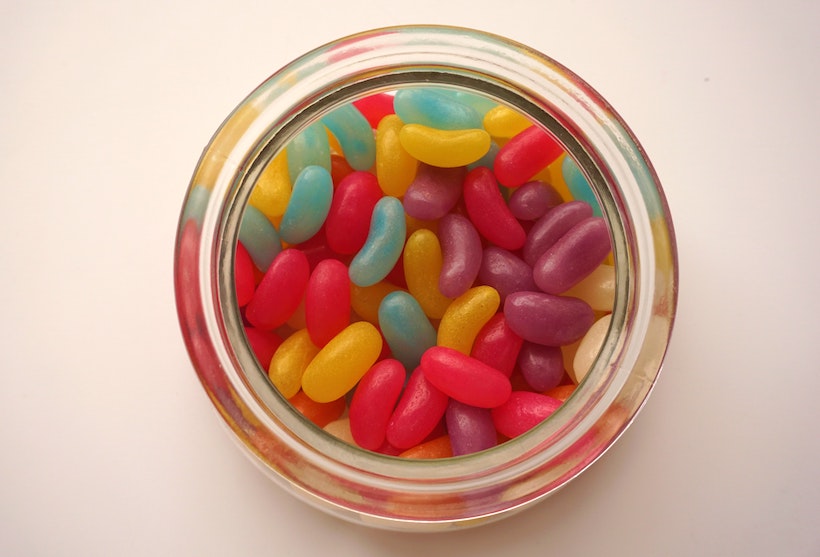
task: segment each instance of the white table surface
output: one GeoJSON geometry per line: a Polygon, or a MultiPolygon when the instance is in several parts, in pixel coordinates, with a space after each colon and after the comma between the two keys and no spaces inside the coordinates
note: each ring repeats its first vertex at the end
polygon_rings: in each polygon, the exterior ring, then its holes
{"type": "Polygon", "coordinates": [[[475,555],[820,556],[820,334],[819,251],[820,9],[815,1],[715,1],[509,2],[418,0],[375,9],[376,2],[112,2],[0,2],[0,344],[0,555],[334,555],[475,555]],[[435,535],[394,534],[347,524],[302,504],[272,485],[232,444],[193,373],[179,333],[172,289],[172,257],[175,226],[185,188],[201,150],[222,119],[259,81],[304,51],[346,34],[379,26],[425,22],[469,26],[509,36],[545,52],[580,74],[610,101],[642,141],[665,187],[677,230],[681,285],[677,325],[660,382],[638,419],[611,451],[566,489],[517,517],[473,530],[435,535]]]}

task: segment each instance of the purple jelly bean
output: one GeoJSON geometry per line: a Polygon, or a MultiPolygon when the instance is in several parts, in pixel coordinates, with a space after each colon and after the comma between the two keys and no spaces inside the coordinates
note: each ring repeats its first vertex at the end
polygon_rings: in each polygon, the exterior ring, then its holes
{"type": "Polygon", "coordinates": [[[463,167],[449,168],[441,168],[428,165],[420,164],[415,178],[408,188],[403,198],[403,202],[406,213],[411,216],[423,220],[436,220],[447,214],[456,204],[460,198],[464,177],[466,172],[463,167]]]}
{"type": "Polygon", "coordinates": [[[563,346],[581,339],[594,322],[594,312],[586,302],[577,298],[553,295],[541,292],[516,292],[508,296],[503,307],[504,314],[510,328],[526,341],[549,346],[563,346]]]}
{"type": "Polygon", "coordinates": [[[511,252],[495,246],[489,246],[484,250],[478,277],[481,283],[491,286],[497,290],[500,296],[502,305],[508,294],[520,291],[534,291],[538,289],[533,279],[532,268],[525,262],[511,252]]]}
{"type": "Polygon", "coordinates": [[[518,365],[523,377],[529,386],[535,390],[541,392],[548,390],[559,385],[565,373],[562,352],[559,347],[542,345],[529,342],[525,342],[520,350],[517,361],[518,365]]]}
{"type": "Polygon", "coordinates": [[[558,205],[549,211],[533,225],[528,234],[522,252],[523,260],[533,267],[541,255],[576,224],[593,215],[592,207],[584,201],[572,201],[558,205]]]}
{"type": "Polygon", "coordinates": [[[561,196],[551,185],[538,181],[532,181],[515,189],[509,198],[508,205],[513,215],[520,220],[533,221],[542,217],[548,210],[561,204],[563,200],[561,196]]]}
{"type": "Polygon", "coordinates": [[[452,399],[449,402],[445,417],[447,430],[452,448],[453,456],[465,455],[481,451],[496,446],[497,442],[497,436],[490,410],[470,406],[452,399]]]}
{"type": "Polygon", "coordinates": [[[593,217],[584,220],[574,226],[547,250],[539,258],[533,268],[533,277],[539,289],[549,294],[559,294],[566,291],[594,271],[604,260],[611,250],[611,242],[607,224],[602,217],[593,217]]]}
{"type": "Polygon", "coordinates": [[[438,234],[442,252],[442,268],[439,280],[439,289],[444,296],[451,298],[456,298],[468,290],[473,284],[479,272],[482,258],[482,246],[481,239],[477,231],[469,219],[459,214],[448,214],[439,221],[438,234]]]}

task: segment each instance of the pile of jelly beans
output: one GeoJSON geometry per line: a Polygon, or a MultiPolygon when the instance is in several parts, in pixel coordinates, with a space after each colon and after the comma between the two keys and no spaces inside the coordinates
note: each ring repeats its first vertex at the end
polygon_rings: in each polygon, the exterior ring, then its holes
{"type": "Polygon", "coordinates": [[[439,458],[463,455],[491,448],[533,428],[560,407],[588,371],[605,337],[615,295],[610,233],[593,193],[581,172],[554,137],[522,113],[472,92],[429,86],[377,93],[336,108],[298,134],[265,168],[253,189],[241,223],[235,258],[236,296],[250,347],[280,393],[306,418],[333,435],[368,450],[409,458],[439,458]]]}

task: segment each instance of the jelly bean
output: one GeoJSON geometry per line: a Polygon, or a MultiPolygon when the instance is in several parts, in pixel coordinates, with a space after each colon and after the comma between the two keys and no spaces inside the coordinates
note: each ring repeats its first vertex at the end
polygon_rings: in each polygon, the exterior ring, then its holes
{"type": "Polygon", "coordinates": [[[338,254],[354,254],[360,250],[366,241],[369,230],[369,225],[373,210],[376,204],[382,196],[382,191],[375,176],[368,172],[356,172],[347,175],[337,186],[334,193],[325,225],[328,246],[338,254]]]}
{"type": "Polygon", "coordinates": [[[247,205],[240,224],[239,240],[248,252],[257,268],[263,271],[267,270],[274,258],[280,253],[282,248],[279,234],[269,220],[258,209],[247,205]]]}
{"type": "Polygon", "coordinates": [[[388,422],[401,393],[406,377],[405,367],[395,359],[386,359],[375,364],[362,378],[354,393],[350,403],[349,414],[351,432],[356,444],[363,448],[376,451],[384,444],[388,422]]]}
{"type": "Polygon", "coordinates": [[[322,428],[341,417],[346,409],[346,400],[342,398],[326,403],[320,403],[313,400],[300,390],[299,392],[288,400],[293,407],[318,427],[322,428]]]}
{"type": "Polygon", "coordinates": [[[565,373],[562,353],[560,347],[548,346],[527,342],[522,347],[518,359],[518,364],[522,374],[527,383],[536,391],[545,391],[559,385],[565,373]]]}
{"type": "Polygon", "coordinates": [[[577,385],[573,384],[564,384],[552,388],[543,393],[544,394],[551,397],[563,402],[565,401],[573,394],[577,387],[577,385]]]}
{"type": "Polygon", "coordinates": [[[432,319],[441,319],[452,300],[444,296],[439,289],[439,281],[442,265],[442,252],[438,239],[434,233],[425,229],[419,229],[408,238],[404,249],[403,264],[408,290],[418,302],[426,315],[432,319]]]}
{"type": "Polygon", "coordinates": [[[440,130],[417,124],[407,124],[402,127],[399,136],[401,144],[408,153],[419,161],[435,166],[448,168],[464,166],[476,161],[487,153],[491,144],[490,136],[482,129],[448,130],[440,130]]]}
{"type": "Polygon", "coordinates": [[[437,345],[452,348],[461,352],[466,355],[470,354],[477,334],[496,312],[500,304],[500,298],[498,292],[491,287],[483,285],[471,288],[452,302],[445,313],[440,322],[437,336],[437,345]]]}
{"type": "Polygon", "coordinates": [[[452,210],[460,199],[465,171],[463,167],[449,168],[442,168],[421,164],[413,181],[408,188],[403,199],[404,208],[408,215],[423,220],[438,220],[452,210]]]}
{"type": "Polygon", "coordinates": [[[507,138],[511,138],[533,125],[532,121],[518,111],[502,105],[498,105],[484,115],[483,122],[484,129],[493,137],[507,138]]]}
{"type": "Polygon", "coordinates": [[[339,184],[344,178],[355,171],[346,161],[343,156],[335,154],[331,154],[331,175],[334,186],[335,185],[339,184]]]}
{"type": "Polygon", "coordinates": [[[418,366],[424,351],[436,344],[436,331],[424,313],[418,302],[408,293],[400,290],[386,295],[379,306],[378,318],[382,333],[390,348],[394,357],[402,363],[407,370],[413,370],[418,366]]]}
{"type": "Polygon", "coordinates": [[[491,415],[497,431],[508,438],[514,438],[530,430],[541,423],[548,417],[561,405],[561,401],[542,394],[524,391],[514,391],[504,404],[491,410],[491,415]]]}
{"type": "Polygon", "coordinates": [[[353,169],[362,171],[369,170],[375,164],[376,154],[375,142],[371,126],[367,120],[353,104],[345,104],[324,115],[321,121],[333,134],[338,141],[346,160],[353,169]]]}
{"type": "Polygon", "coordinates": [[[487,97],[466,91],[457,89],[441,88],[436,91],[443,95],[453,99],[462,104],[470,107],[475,110],[483,121],[484,115],[490,110],[498,106],[496,102],[487,97]]]}
{"type": "Polygon", "coordinates": [[[307,330],[302,329],[295,332],[283,341],[272,357],[268,369],[268,375],[271,381],[285,398],[291,398],[300,390],[303,373],[309,364],[318,353],[319,349],[311,340],[307,330]]]}
{"type": "Polygon", "coordinates": [[[379,122],[386,116],[394,113],[393,102],[394,95],[387,93],[377,93],[355,100],[352,104],[359,110],[369,123],[372,129],[377,129],[379,122]]]}
{"type": "Polygon", "coordinates": [[[346,395],[376,361],[382,349],[382,338],[378,330],[369,322],[357,322],[348,326],[321,349],[306,368],[302,378],[302,389],[309,397],[318,402],[328,402],[346,395]]]}
{"type": "Polygon", "coordinates": [[[432,88],[425,88],[418,87],[402,89],[396,92],[394,99],[394,111],[406,124],[420,124],[432,128],[442,130],[457,130],[481,128],[482,120],[479,114],[469,106],[461,103],[452,97],[432,88]]]}
{"type": "Polygon", "coordinates": [[[510,327],[525,340],[539,344],[551,346],[562,346],[579,340],[587,331],[594,321],[594,313],[588,304],[576,298],[563,297],[539,292],[517,292],[508,296],[504,305],[504,313],[510,327]]]}
{"type": "Polygon", "coordinates": [[[494,447],[497,443],[497,436],[494,424],[489,410],[466,405],[456,400],[450,400],[445,416],[453,456],[470,454],[494,447]]]}
{"type": "Polygon", "coordinates": [[[615,269],[613,265],[603,264],[598,267],[589,275],[564,293],[564,295],[580,298],[587,302],[593,310],[598,311],[611,312],[614,306],[615,290],[615,269]]]}
{"type": "Polygon", "coordinates": [[[531,126],[516,135],[500,149],[495,161],[494,170],[496,177],[501,184],[508,187],[517,187],[529,181],[540,171],[545,168],[563,153],[563,149],[553,136],[539,126],[531,126]]]}
{"type": "Polygon", "coordinates": [[[466,166],[467,171],[471,171],[478,167],[485,167],[493,171],[494,160],[500,148],[500,146],[494,141],[490,143],[490,147],[486,154],[476,161],[471,163],[466,166]]]}
{"type": "Polygon", "coordinates": [[[564,158],[561,169],[564,180],[573,198],[579,200],[587,202],[592,208],[595,216],[601,217],[602,213],[599,202],[587,180],[572,157],[568,156],[564,158]]]}
{"type": "Polygon", "coordinates": [[[257,208],[273,222],[284,214],[291,194],[292,185],[289,177],[286,152],[284,151],[273,158],[259,177],[249,199],[249,204],[257,208]]]}
{"type": "Polygon", "coordinates": [[[342,262],[334,259],[327,259],[318,263],[310,277],[305,294],[305,312],[306,326],[313,343],[320,347],[325,345],[348,325],[350,321],[350,285],[347,268],[342,262]]]}
{"type": "Polygon", "coordinates": [[[285,249],[272,262],[258,286],[251,301],[246,307],[245,316],[250,324],[263,329],[271,330],[285,323],[295,311],[301,302],[306,288],[310,273],[309,265],[306,257],[301,251],[293,249],[285,249]]]}
{"type": "Polygon", "coordinates": [[[319,166],[307,166],[298,176],[294,183],[291,196],[280,226],[280,235],[283,241],[294,244],[306,241],[316,234],[325,222],[330,209],[333,193],[333,184],[329,171],[319,166]]]}
{"type": "Polygon", "coordinates": [[[549,210],[559,205],[564,201],[556,190],[548,184],[538,181],[532,181],[515,189],[511,195],[508,203],[511,213],[518,219],[532,221],[539,219],[549,210]]]}
{"type": "Polygon", "coordinates": [[[268,370],[272,357],[283,341],[277,334],[269,331],[264,331],[253,327],[245,326],[244,330],[251,349],[262,368],[268,370]]]}
{"type": "Polygon", "coordinates": [[[439,226],[439,235],[442,252],[442,267],[439,279],[439,289],[442,294],[450,298],[456,298],[468,290],[473,284],[479,272],[482,258],[481,238],[468,218],[458,214],[448,214],[441,219],[439,226]]]}
{"type": "Polygon", "coordinates": [[[605,340],[611,321],[611,314],[607,314],[595,322],[583,337],[579,345],[573,361],[573,375],[577,382],[583,380],[591,368],[605,340]]]}
{"type": "Polygon", "coordinates": [[[249,303],[255,290],[255,273],[253,261],[241,242],[237,242],[236,249],[234,267],[234,275],[237,303],[239,307],[243,307],[249,303]]]}
{"type": "Polygon", "coordinates": [[[359,286],[370,286],[384,279],[399,259],[404,245],[406,229],[403,206],[397,198],[387,196],[380,199],[375,205],[372,213],[368,235],[365,243],[351,262],[349,268],[349,273],[351,281],[359,286]]]}
{"type": "Polygon", "coordinates": [[[306,128],[287,144],[286,153],[290,182],[295,185],[298,175],[309,166],[319,166],[330,172],[331,168],[331,158],[328,137],[324,125],[320,122],[316,122],[306,128]]]}
{"type": "Polygon", "coordinates": [[[451,348],[440,346],[435,346],[424,352],[421,361],[421,368],[427,380],[439,390],[454,399],[468,405],[480,408],[492,408],[503,404],[510,395],[511,389],[509,378],[498,370],[478,360],[451,348]]]}
{"type": "Polygon", "coordinates": [[[577,224],[541,255],[533,268],[533,278],[540,289],[546,293],[557,294],[564,292],[594,271],[604,260],[612,248],[608,229],[605,219],[598,217],[592,217],[577,224]]]}
{"type": "Polygon", "coordinates": [[[484,325],[477,335],[470,356],[500,371],[507,377],[511,376],[519,356],[519,352],[524,340],[510,328],[503,313],[497,313],[484,325]]]}
{"type": "Polygon", "coordinates": [[[303,296],[300,303],[291,315],[286,322],[286,326],[296,330],[306,328],[305,301],[303,296]]]}
{"type": "Polygon", "coordinates": [[[356,444],[352,434],[349,417],[342,417],[327,424],[323,429],[327,433],[340,440],[349,444],[356,444]]]}
{"type": "Polygon", "coordinates": [[[449,436],[444,435],[417,445],[400,453],[398,456],[401,458],[412,459],[430,459],[449,458],[453,456],[453,452],[449,436]]]}
{"type": "Polygon", "coordinates": [[[522,247],[526,240],[526,234],[523,228],[510,211],[503,198],[493,173],[487,168],[479,167],[469,172],[465,178],[463,193],[466,208],[470,219],[480,234],[490,242],[505,249],[516,250],[522,247]]]}
{"type": "Polygon", "coordinates": [[[520,291],[533,291],[537,290],[532,274],[532,268],[525,262],[509,251],[493,246],[488,246],[484,250],[478,277],[480,282],[494,288],[498,291],[502,305],[509,294],[520,291]]]}
{"type": "Polygon", "coordinates": [[[196,229],[201,225],[203,216],[205,212],[210,196],[210,190],[203,186],[198,184],[191,189],[185,201],[184,207],[180,218],[180,222],[183,226],[190,220],[194,221],[196,229]]]}
{"type": "Polygon", "coordinates": [[[304,242],[289,246],[292,248],[298,249],[304,253],[308,260],[311,269],[314,269],[318,263],[326,259],[337,259],[347,262],[350,258],[332,250],[328,244],[328,240],[323,226],[316,234],[304,242]]]}
{"type": "Polygon", "coordinates": [[[396,407],[390,418],[386,432],[386,439],[391,445],[400,449],[408,449],[417,445],[425,440],[435,429],[443,417],[449,400],[447,396],[432,385],[426,378],[420,367],[412,372],[396,407]]]}
{"type": "Polygon", "coordinates": [[[373,285],[365,287],[361,287],[351,282],[351,292],[350,296],[352,309],[359,317],[375,325],[378,324],[379,319],[378,316],[379,308],[382,301],[388,294],[400,290],[399,287],[386,281],[382,281],[373,285]]]}
{"type": "Polygon", "coordinates": [[[404,124],[397,115],[388,115],[380,121],[376,134],[376,172],[379,184],[386,196],[402,197],[414,179],[417,171],[418,161],[412,155],[407,152],[400,139],[400,135],[404,124]]]}
{"type": "Polygon", "coordinates": [[[535,264],[541,255],[574,226],[583,220],[592,216],[592,209],[587,203],[580,201],[571,201],[561,204],[552,209],[543,217],[537,221],[530,230],[522,251],[523,259],[531,266],[535,264]]]}

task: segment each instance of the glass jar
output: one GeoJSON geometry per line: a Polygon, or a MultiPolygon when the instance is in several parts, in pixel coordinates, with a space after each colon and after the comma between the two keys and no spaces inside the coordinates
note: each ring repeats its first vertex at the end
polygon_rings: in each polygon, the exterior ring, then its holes
{"type": "Polygon", "coordinates": [[[240,446],[270,478],[299,498],[346,520],[397,530],[431,530],[472,526],[512,514],[555,492],[586,469],[620,436],[644,403],[657,378],[670,337],[677,299],[677,267],[674,235],[668,210],[657,176],[637,140],[607,102],[576,75],[541,53],[507,39],[469,29],[429,26],[410,26],[375,30],[344,38],[307,53],[267,79],[231,113],[207,146],[194,173],[181,213],[175,253],[175,287],[181,328],[192,362],[205,390],[240,446]],[[574,159],[594,191],[610,229],[616,272],[616,296],[609,330],[594,365],[572,396],[547,420],[525,434],[495,448],[467,456],[430,461],[400,459],[359,449],[318,429],[296,412],[272,385],[248,345],[236,301],[233,264],[241,219],[256,180],[269,161],[300,131],[333,108],[368,94],[417,84],[434,84],[480,93],[522,111],[552,133],[574,159]]]}

